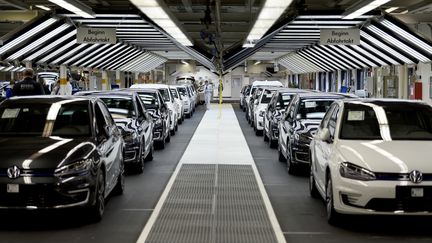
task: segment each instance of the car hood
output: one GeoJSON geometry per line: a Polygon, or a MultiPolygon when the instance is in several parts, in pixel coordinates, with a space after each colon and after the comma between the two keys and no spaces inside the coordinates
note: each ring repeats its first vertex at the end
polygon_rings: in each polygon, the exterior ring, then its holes
{"type": "Polygon", "coordinates": [[[134,129],[133,125],[134,123],[134,119],[132,118],[120,118],[118,119],[114,119],[115,122],[117,127],[123,131],[133,131],[134,129]]]}
{"type": "Polygon", "coordinates": [[[0,153],[2,157],[0,164],[0,169],[8,168],[14,165],[26,169],[54,169],[60,166],[60,164],[64,165],[70,163],[75,162],[91,154],[96,149],[90,138],[68,138],[52,137],[48,138],[36,137],[15,137],[13,138],[0,138],[0,153]]]}
{"type": "Polygon", "coordinates": [[[408,173],[414,170],[418,170],[424,173],[432,173],[432,169],[430,159],[430,151],[432,151],[432,142],[428,141],[385,141],[343,140],[339,140],[337,146],[337,148],[345,161],[350,162],[368,169],[374,172],[401,173],[408,173]]]}
{"type": "Polygon", "coordinates": [[[321,120],[313,119],[303,119],[299,120],[295,120],[293,128],[296,133],[301,134],[305,134],[311,137],[314,135],[318,128],[321,122],[321,120]]]}

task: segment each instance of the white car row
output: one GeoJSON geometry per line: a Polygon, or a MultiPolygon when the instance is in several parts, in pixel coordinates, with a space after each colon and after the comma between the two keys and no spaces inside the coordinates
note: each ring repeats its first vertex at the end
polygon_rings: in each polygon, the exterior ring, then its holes
{"type": "MultiPolygon", "coordinates": [[[[308,158],[309,172],[309,188],[311,196],[322,198],[326,205],[328,223],[343,223],[344,215],[376,214],[381,215],[432,215],[432,166],[429,160],[432,147],[432,107],[424,102],[394,99],[361,99],[348,97],[348,99],[336,98],[321,117],[316,129],[305,142],[304,147],[311,153],[303,158],[308,158]]],[[[285,119],[289,118],[294,127],[297,120],[299,125],[304,122],[302,116],[289,116],[296,110],[291,103],[284,112],[279,124],[288,123],[285,119]]],[[[261,115],[266,116],[266,112],[262,112],[262,108],[258,108],[255,112],[255,125],[257,129],[261,129],[261,115]]],[[[270,94],[275,92],[271,89],[263,89],[261,99],[267,99],[270,94]]],[[[288,149],[280,161],[294,159],[288,149]]],[[[301,100],[293,98],[294,102],[301,100]]],[[[294,136],[301,140],[301,136],[294,136]]],[[[280,134],[279,138],[286,135],[280,134]]],[[[305,129],[306,125],[300,128],[305,129]]]]}

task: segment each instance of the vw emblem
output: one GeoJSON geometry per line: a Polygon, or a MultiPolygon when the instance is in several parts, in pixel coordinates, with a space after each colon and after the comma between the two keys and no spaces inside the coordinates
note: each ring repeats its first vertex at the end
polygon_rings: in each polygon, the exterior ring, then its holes
{"type": "Polygon", "coordinates": [[[11,179],[15,179],[19,177],[20,175],[20,169],[16,166],[14,166],[7,169],[7,176],[11,179]]]}
{"type": "Polygon", "coordinates": [[[410,171],[409,177],[411,182],[415,183],[419,183],[422,182],[423,178],[423,176],[421,172],[416,170],[415,170],[411,172],[410,171]]]}

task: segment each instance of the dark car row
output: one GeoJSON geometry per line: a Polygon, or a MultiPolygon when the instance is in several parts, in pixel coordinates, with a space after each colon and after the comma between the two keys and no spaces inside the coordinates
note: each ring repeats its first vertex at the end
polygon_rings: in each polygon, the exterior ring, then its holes
{"type": "Polygon", "coordinates": [[[142,173],[144,169],[144,162],[153,160],[155,146],[161,149],[165,148],[165,143],[170,141],[171,135],[169,128],[170,120],[168,109],[158,89],[124,90],[112,91],[94,91],[80,92],[73,96],[32,96],[11,98],[0,103],[0,147],[3,158],[0,168],[0,209],[43,209],[82,208],[90,220],[99,221],[104,213],[105,201],[110,194],[122,194],[125,186],[125,170],[135,173],[142,173]]]}
{"type": "Polygon", "coordinates": [[[245,86],[242,90],[242,99],[241,104],[242,108],[246,113],[246,118],[253,127],[257,136],[263,135],[264,141],[268,143],[271,148],[277,148],[279,155],[279,161],[287,163],[287,169],[290,174],[295,174],[300,167],[308,168],[310,161],[310,157],[309,144],[327,110],[335,100],[347,97],[352,97],[352,95],[346,94],[315,92],[317,91],[289,88],[276,87],[273,85],[261,85],[258,87],[245,86]]]}

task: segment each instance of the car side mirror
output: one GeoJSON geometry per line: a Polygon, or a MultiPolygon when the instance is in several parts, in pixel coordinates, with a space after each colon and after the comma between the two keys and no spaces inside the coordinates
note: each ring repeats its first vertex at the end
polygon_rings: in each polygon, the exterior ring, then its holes
{"type": "Polygon", "coordinates": [[[254,102],[255,106],[256,104],[257,106],[258,102],[257,98],[254,102]]]}
{"type": "Polygon", "coordinates": [[[113,134],[113,130],[110,126],[106,125],[105,127],[104,125],[105,132],[108,137],[111,137],[113,134]]]}
{"type": "Polygon", "coordinates": [[[331,139],[330,132],[328,128],[323,128],[320,133],[319,135],[319,139],[325,142],[330,143],[331,143],[331,139]]]}

